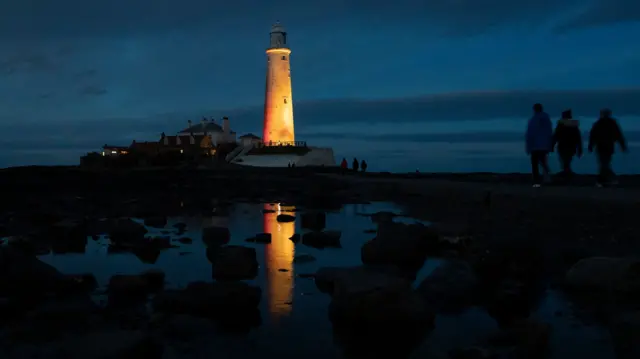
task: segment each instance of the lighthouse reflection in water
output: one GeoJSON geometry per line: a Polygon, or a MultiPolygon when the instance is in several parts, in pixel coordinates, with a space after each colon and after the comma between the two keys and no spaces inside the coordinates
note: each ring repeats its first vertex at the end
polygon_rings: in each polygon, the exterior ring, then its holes
{"type": "Polygon", "coordinates": [[[273,205],[267,204],[263,207],[267,210],[275,210],[275,212],[269,213],[264,213],[264,232],[272,234],[272,239],[271,244],[265,247],[265,261],[267,281],[267,296],[269,312],[274,320],[288,315],[291,311],[291,306],[294,282],[293,261],[295,253],[294,243],[289,239],[295,234],[295,222],[277,222],[277,216],[281,214],[289,214],[293,216],[294,206],[282,206],[278,204],[273,205]]]}

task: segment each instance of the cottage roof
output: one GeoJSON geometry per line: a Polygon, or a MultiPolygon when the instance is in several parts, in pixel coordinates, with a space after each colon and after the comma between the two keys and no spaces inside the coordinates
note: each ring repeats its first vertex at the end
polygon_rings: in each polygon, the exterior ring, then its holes
{"type": "Polygon", "coordinates": [[[221,126],[216,123],[212,121],[208,121],[203,124],[204,123],[199,123],[190,127],[184,129],[179,132],[182,133],[200,133],[205,132],[209,133],[214,132],[223,132],[223,130],[221,126]]]}
{"type": "Polygon", "coordinates": [[[155,151],[159,150],[160,146],[160,142],[135,142],[135,141],[131,144],[130,148],[133,150],[150,151],[155,151]]]}
{"type": "Polygon", "coordinates": [[[103,147],[103,149],[108,149],[121,150],[125,150],[130,148],[127,146],[117,146],[105,144],[103,147]]]}
{"type": "Polygon", "coordinates": [[[201,142],[209,136],[203,135],[193,135],[194,141],[193,145],[190,142],[190,136],[175,136],[165,136],[159,140],[159,145],[166,147],[180,147],[185,148],[190,146],[200,146],[201,142]],[[180,142],[178,145],[178,138],[180,138],[180,142]],[[166,138],[167,144],[164,143],[166,138]]]}
{"type": "Polygon", "coordinates": [[[259,139],[261,138],[251,133],[250,133],[243,135],[238,138],[244,138],[259,139]]]}

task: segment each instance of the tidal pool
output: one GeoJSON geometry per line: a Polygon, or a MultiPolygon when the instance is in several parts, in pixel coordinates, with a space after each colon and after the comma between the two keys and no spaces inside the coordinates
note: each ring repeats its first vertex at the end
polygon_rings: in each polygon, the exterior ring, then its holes
{"type": "MultiPolygon", "coordinates": [[[[298,277],[299,275],[313,273],[321,266],[349,266],[361,264],[360,249],[363,243],[376,235],[365,231],[376,228],[370,217],[360,215],[382,211],[398,212],[398,208],[385,203],[346,205],[340,211],[327,213],[326,229],[341,231],[342,248],[313,249],[300,243],[294,244],[289,238],[295,233],[304,233],[298,220],[286,223],[276,222],[277,214],[295,214],[296,207],[273,204],[234,204],[224,216],[172,217],[164,228],[147,227],[151,236],[168,236],[174,239],[186,237],[193,239],[191,245],[173,241],[177,248],[163,250],[157,258],[140,258],[130,253],[109,253],[107,238],[89,239],[84,255],[79,253],[41,255],[40,259],[69,274],[93,273],[102,289],[113,274],[136,274],[149,269],[160,269],[166,273],[166,288],[180,288],[193,281],[212,281],[212,266],[206,255],[206,246],[202,240],[202,228],[209,226],[224,226],[231,230],[231,243],[256,248],[260,265],[258,277],[252,283],[262,288],[262,300],[260,306],[262,324],[246,335],[238,336],[211,333],[191,342],[193,357],[239,358],[273,355],[278,358],[341,358],[340,349],[334,345],[331,326],[326,313],[331,297],[318,291],[312,279],[298,277]],[[262,232],[272,233],[272,244],[247,243],[246,239],[262,232]],[[314,256],[316,260],[309,262],[294,263],[294,258],[303,254],[314,256]],[[186,232],[179,234],[173,224],[186,223],[186,232]],[[263,214],[264,209],[276,211],[263,214]]],[[[572,316],[572,304],[558,292],[548,291],[533,317],[553,325],[551,358],[614,358],[608,333],[604,328],[584,325],[572,316]]],[[[415,358],[446,358],[449,350],[456,347],[470,345],[497,329],[495,321],[481,308],[472,307],[457,315],[437,315],[435,328],[414,353],[415,358]]],[[[441,259],[429,258],[419,274],[416,284],[440,263],[441,259]]],[[[410,218],[398,217],[397,221],[416,222],[410,218]]]]}

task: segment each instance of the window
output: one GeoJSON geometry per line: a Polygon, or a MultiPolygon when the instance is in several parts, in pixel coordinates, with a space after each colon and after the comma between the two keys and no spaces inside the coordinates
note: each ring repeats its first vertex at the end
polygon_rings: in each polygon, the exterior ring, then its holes
{"type": "Polygon", "coordinates": [[[284,104],[287,104],[287,100],[285,97],[284,102],[284,104]]]}
{"type": "Polygon", "coordinates": [[[286,56],[282,56],[282,60],[286,60],[286,56]]]}

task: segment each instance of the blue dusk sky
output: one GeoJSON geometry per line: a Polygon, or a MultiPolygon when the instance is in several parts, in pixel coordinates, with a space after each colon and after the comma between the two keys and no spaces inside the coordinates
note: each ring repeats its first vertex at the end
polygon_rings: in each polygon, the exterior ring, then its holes
{"type": "Polygon", "coordinates": [[[291,55],[297,137],[332,146],[340,140],[425,142],[496,142],[521,139],[521,130],[534,102],[543,102],[554,118],[567,106],[589,125],[600,107],[611,106],[632,138],[639,129],[640,89],[640,0],[549,0],[527,1],[497,0],[327,0],[319,1],[279,0],[266,1],[246,0],[223,1],[201,0],[0,0],[0,92],[1,166],[36,163],[73,163],[81,153],[97,149],[104,143],[130,144],[131,140],[155,140],[160,132],[172,133],[182,128],[188,119],[229,116],[235,131],[261,133],[265,82],[266,56],[270,25],[278,19],[287,29],[291,55]]]}

